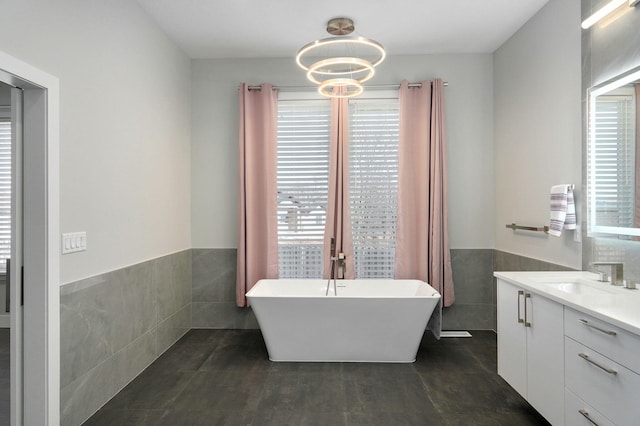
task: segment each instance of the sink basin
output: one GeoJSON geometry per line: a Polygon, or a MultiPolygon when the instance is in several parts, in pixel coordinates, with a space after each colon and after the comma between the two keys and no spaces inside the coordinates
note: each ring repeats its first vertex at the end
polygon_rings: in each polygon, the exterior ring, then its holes
{"type": "Polygon", "coordinates": [[[545,282],[543,285],[551,287],[558,290],[569,294],[582,295],[594,295],[613,294],[614,292],[608,289],[604,288],[598,288],[594,286],[576,281],[566,281],[564,282],[545,282]]]}
{"type": "Polygon", "coordinates": [[[585,279],[581,277],[572,277],[568,276],[550,275],[552,276],[536,277],[531,280],[551,290],[552,289],[560,291],[564,293],[579,296],[590,296],[588,295],[600,296],[611,295],[616,293],[615,289],[611,288],[610,284],[598,282],[593,280],[585,279]]]}

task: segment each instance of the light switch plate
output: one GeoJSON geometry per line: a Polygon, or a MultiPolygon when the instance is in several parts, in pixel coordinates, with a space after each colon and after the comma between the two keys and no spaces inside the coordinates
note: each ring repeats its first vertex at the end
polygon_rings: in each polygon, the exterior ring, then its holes
{"type": "Polygon", "coordinates": [[[84,251],[86,250],[86,242],[87,244],[86,232],[75,232],[73,233],[66,233],[62,235],[62,254],[66,254],[75,252],[84,251]]]}
{"type": "Polygon", "coordinates": [[[577,223],[576,228],[574,231],[574,241],[579,243],[582,242],[582,236],[581,225],[577,223]]]}

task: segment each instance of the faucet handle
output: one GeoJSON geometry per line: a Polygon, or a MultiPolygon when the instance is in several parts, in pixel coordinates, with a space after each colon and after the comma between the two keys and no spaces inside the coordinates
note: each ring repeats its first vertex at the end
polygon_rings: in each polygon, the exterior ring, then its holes
{"type": "Polygon", "coordinates": [[[599,275],[598,281],[601,282],[608,282],[608,277],[606,273],[602,271],[598,270],[593,271],[599,275]]]}

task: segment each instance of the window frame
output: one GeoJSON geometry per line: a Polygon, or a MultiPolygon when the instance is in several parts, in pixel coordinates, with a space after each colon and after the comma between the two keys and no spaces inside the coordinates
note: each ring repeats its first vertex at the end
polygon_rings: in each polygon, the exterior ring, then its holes
{"type": "MultiPolygon", "coordinates": [[[[352,155],[353,134],[351,126],[353,111],[353,104],[377,103],[387,101],[392,101],[395,105],[399,120],[399,115],[398,92],[391,90],[383,90],[379,91],[369,91],[355,99],[349,99],[349,142],[350,148],[349,157],[352,155]]],[[[292,102],[320,102],[325,103],[330,106],[331,100],[311,92],[280,92],[278,100],[279,112],[281,103],[292,102]]],[[[356,278],[385,278],[392,277],[395,272],[395,232],[393,235],[393,252],[391,270],[384,276],[365,276],[356,278]]],[[[396,169],[396,183],[398,178],[397,165],[398,160],[397,153],[399,142],[399,134],[396,139],[395,157],[396,169]]],[[[352,175],[353,166],[349,160],[350,192],[353,184],[351,176],[352,175]]],[[[278,234],[278,244],[280,255],[282,255],[281,248],[281,235],[279,229],[278,234]]],[[[358,244],[354,234],[354,251],[359,251],[358,244]]],[[[283,260],[279,258],[279,271],[282,273],[283,260]]],[[[331,127],[331,113],[329,108],[329,132],[331,127]]],[[[395,207],[397,212],[397,182],[396,185],[396,194],[395,207]]],[[[285,273],[279,276],[282,278],[287,278],[291,276],[285,273]]],[[[321,258],[322,258],[323,248],[323,240],[320,247],[321,258]]],[[[278,224],[280,229],[281,224],[279,211],[278,224]]],[[[331,153],[327,150],[327,162],[329,161],[328,157],[331,153]]],[[[330,134],[326,143],[330,145],[330,134]]],[[[393,215],[393,221],[397,221],[397,216],[393,215]]],[[[280,111],[278,114],[278,121],[280,124],[280,111]]],[[[397,131],[399,132],[399,122],[397,123],[397,131]]],[[[322,267],[322,263],[319,270],[321,275],[322,267]]],[[[314,278],[309,276],[305,276],[305,278],[314,278]]],[[[328,190],[328,181],[327,183],[327,192],[328,190]]],[[[305,259],[299,259],[301,262],[305,259]]],[[[350,196],[350,204],[352,200],[350,196]]]]}
{"type": "Polygon", "coordinates": [[[350,202],[354,251],[354,266],[357,278],[395,278],[396,229],[397,223],[399,164],[399,104],[397,95],[393,98],[370,97],[365,99],[353,99],[349,107],[349,152],[350,202]],[[392,123],[380,127],[381,120],[376,120],[372,126],[359,126],[356,122],[358,112],[373,114],[376,109],[379,114],[382,110],[394,112],[392,123]],[[382,140],[371,138],[372,134],[378,133],[382,130],[387,137],[389,132],[393,133],[391,145],[382,140]],[[359,216],[368,222],[363,226],[355,217],[359,216]],[[358,206],[354,194],[366,205],[358,206]],[[380,159],[380,152],[392,154],[380,159]],[[358,169],[367,169],[365,173],[358,173],[358,169]],[[363,129],[362,133],[356,136],[359,128],[363,129]],[[365,157],[367,151],[373,155],[365,157]],[[358,105],[364,105],[362,109],[358,109],[358,105]],[[370,105],[374,105],[372,109],[366,109],[370,105]],[[379,203],[371,203],[377,198],[379,203]],[[377,208],[370,208],[372,204],[377,208]],[[381,103],[384,107],[378,108],[381,103]]]}
{"type": "Polygon", "coordinates": [[[277,174],[278,202],[278,269],[280,278],[321,278],[324,265],[323,253],[324,245],[324,226],[328,201],[330,140],[331,122],[331,106],[328,100],[309,97],[308,94],[290,93],[288,97],[279,97],[278,102],[277,174]],[[283,133],[281,118],[283,113],[293,114],[293,108],[306,104],[318,106],[316,114],[320,121],[316,134],[311,134],[312,140],[317,143],[318,152],[325,154],[316,158],[307,157],[308,163],[297,165],[313,179],[313,183],[308,181],[300,186],[302,191],[311,191],[317,198],[317,209],[313,209],[316,202],[309,203],[313,197],[296,197],[293,180],[283,174],[287,168],[297,166],[280,159],[286,158],[286,151],[297,150],[296,143],[288,145],[280,138],[283,133]],[[325,185],[324,198],[317,193],[323,191],[318,186],[325,185]],[[288,210],[283,207],[288,201],[292,207],[288,210]],[[301,227],[306,227],[307,233],[303,233],[301,227]],[[321,167],[324,160],[326,167],[321,167]],[[288,113],[286,107],[291,107],[288,113]],[[322,214],[324,206],[324,219],[322,214]]]}

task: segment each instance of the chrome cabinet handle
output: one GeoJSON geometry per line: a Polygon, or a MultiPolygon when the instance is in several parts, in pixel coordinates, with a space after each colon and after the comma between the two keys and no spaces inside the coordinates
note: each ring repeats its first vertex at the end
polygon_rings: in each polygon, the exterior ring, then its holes
{"type": "Polygon", "coordinates": [[[586,326],[594,329],[608,335],[612,336],[616,336],[617,334],[615,331],[607,330],[601,328],[593,325],[588,322],[588,321],[583,319],[579,319],[580,322],[586,326]]]}
{"type": "Polygon", "coordinates": [[[599,426],[597,422],[596,422],[592,419],[587,411],[583,409],[578,410],[578,412],[584,417],[592,424],[595,426],[599,426]]]}
{"type": "Polygon", "coordinates": [[[583,353],[579,353],[578,356],[582,358],[586,361],[601,369],[609,374],[613,375],[617,375],[617,371],[607,367],[605,367],[594,361],[589,358],[589,356],[583,353]]]}
{"type": "Polygon", "coordinates": [[[518,291],[517,306],[517,313],[518,323],[524,323],[524,319],[521,318],[520,300],[520,296],[522,296],[524,295],[524,291],[520,290],[518,291]]]}
{"type": "Polygon", "coordinates": [[[524,323],[525,327],[531,327],[532,325],[532,323],[527,321],[527,299],[529,299],[531,298],[531,294],[530,293],[526,293],[525,295],[524,306],[524,323]]]}

